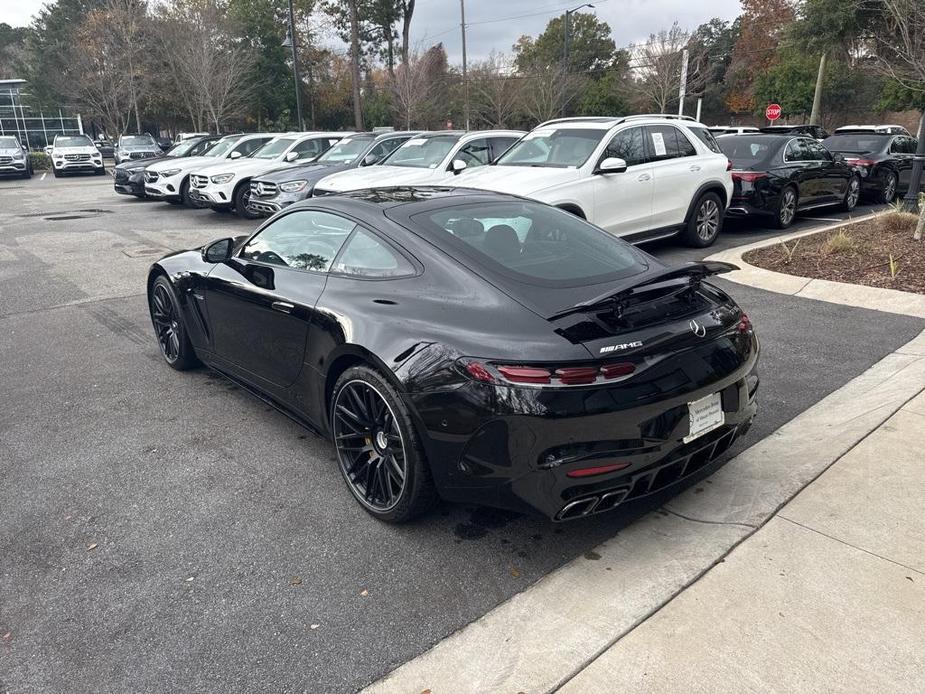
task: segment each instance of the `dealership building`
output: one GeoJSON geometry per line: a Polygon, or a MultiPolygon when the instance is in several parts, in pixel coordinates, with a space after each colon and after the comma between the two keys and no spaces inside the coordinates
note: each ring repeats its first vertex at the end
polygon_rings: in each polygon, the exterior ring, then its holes
{"type": "Polygon", "coordinates": [[[41,110],[37,111],[30,107],[28,93],[25,89],[26,79],[1,79],[0,84],[0,135],[15,135],[21,143],[33,150],[39,150],[53,142],[55,135],[64,134],[83,134],[84,130],[81,115],[68,115],[60,108],[51,112],[41,110]]]}

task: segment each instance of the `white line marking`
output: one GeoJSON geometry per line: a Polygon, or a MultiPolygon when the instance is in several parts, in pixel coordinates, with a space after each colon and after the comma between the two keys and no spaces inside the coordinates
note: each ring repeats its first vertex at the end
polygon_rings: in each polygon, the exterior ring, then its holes
{"type": "Polygon", "coordinates": [[[803,217],[804,220],[826,222],[841,222],[848,221],[847,219],[835,218],[823,218],[807,217],[803,217]]]}
{"type": "Polygon", "coordinates": [[[45,180],[47,173],[43,173],[40,180],[45,180]]]}

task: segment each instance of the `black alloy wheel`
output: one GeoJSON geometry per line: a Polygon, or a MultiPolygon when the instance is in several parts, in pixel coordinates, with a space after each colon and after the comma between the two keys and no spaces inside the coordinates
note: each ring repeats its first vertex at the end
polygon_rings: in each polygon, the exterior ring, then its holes
{"type": "Polygon", "coordinates": [[[332,400],[331,415],[331,429],[340,469],[349,489],[365,510],[378,519],[391,522],[405,522],[431,506],[436,497],[432,481],[406,409],[395,390],[375,371],[366,367],[355,367],[347,370],[338,380],[332,400]]]}
{"type": "Polygon", "coordinates": [[[152,321],[162,356],[169,366],[177,370],[185,370],[195,366],[198,362],[193,348],[186,333],[174,291],[168,280],[164,276],[156,278],[149,293],[149,307],[152,321]]]}
{"type": "Polygon", "coordinates": [[[234,206],[239,217],[246,219],[255,219],[259,216],[247,209],[247,205],[250,199],[251,193],[249,179],[239,184],[234,194],[234,206]]]}
{"type": "Polygon", "coordinates": [[[896,196],[898,184],[898,180],[896,174],[888,171],[887,176],[880,194],[880,201],[887,204],[892,203],[896,196]]]}
{"type": "Polygon", "coordinates": [[[860,189],[861,187],[860,180],[857,176],[853,176],[849,181],[844,197],[840,206],[843,211],[851,212],[856,207],[860,198],[860,189]]]}
{"type": "Polygon", "coordinates": [[[723,221],[723,208],[719,196],[715,193],[706,193],[698,200],[686,227],[682,233],[683,239],[687,245],[699,248],[708,247],[714,243],[721,230],[723,221]]]}
{"type": "Polygon", "coordinates": [[[797,195],[796,190],[792,187],[788,185],[781,193],[775,218],[775,225],[782,230],[791,226],[796,216],[797,204],[797,195]]]}
{"type": "Polygon", "coordinates": [[[188,175],[181,183],[179,191],[180,200],[183,205],[189,208],[194,208],[196,207],[189,193],[190,181],[188,175]]]}

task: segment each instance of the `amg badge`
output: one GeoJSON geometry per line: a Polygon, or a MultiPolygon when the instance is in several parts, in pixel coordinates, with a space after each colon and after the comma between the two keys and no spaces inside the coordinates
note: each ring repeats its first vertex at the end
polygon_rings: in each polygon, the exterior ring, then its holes
{"type": "Polygon", "coordinates": [[[599,353],[607,353],[642,347],[643,343],[639,341],[632,342],[602,347],[599,351],[599,353]]]}

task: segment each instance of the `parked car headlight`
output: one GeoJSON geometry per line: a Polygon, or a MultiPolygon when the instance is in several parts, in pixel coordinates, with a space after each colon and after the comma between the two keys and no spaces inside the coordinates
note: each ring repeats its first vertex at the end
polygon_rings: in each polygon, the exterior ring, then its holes
{"type": "MultiPolygon", "coordinates": [[[[163,170],[158,172],[160,176],[164,178],[171,177],[181,172],[181,168],[175,168],[173,169],[163,170]]],[[[143,166],[139,168],[144,168],[143,166]]]]}
{"type": "Polygon", "coordinates": [[[221,174],[213,176],[210,179],[212,183],[221,185],[230,181],[234,178],[235,174],[231,173],[226,174],[221,174]]]}
{"type": "Polygon", "coordinates": [[[307,180],[297,180],[283,183],[279,185],[280,190],[284,192],[298,192],[304,189],[307,184],[307,180]]]}

